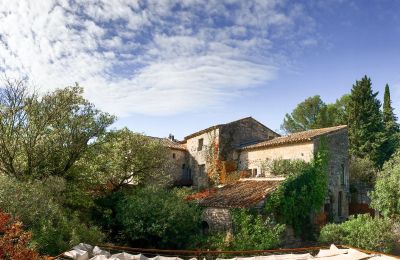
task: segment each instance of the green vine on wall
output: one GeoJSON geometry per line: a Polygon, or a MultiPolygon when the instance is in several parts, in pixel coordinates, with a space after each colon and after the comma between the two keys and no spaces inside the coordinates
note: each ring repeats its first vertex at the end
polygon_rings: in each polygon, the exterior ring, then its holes
{"type": "Polygon", "coordinates": [[[329,158],[326,139],[321,138],[318,151],[311,162],[306,164],[296,173],[288,176],[285,181],[281,184],[275,192],[271,194],[267,201],[264,209],[267,214],[273,214],[279,222],[284,223],[293,227],[296,234],[305,237],[309,237],[313,235],[311,221],[312,215],[320,210],[324,204],[327,193],[327,171],[329,158]]]}

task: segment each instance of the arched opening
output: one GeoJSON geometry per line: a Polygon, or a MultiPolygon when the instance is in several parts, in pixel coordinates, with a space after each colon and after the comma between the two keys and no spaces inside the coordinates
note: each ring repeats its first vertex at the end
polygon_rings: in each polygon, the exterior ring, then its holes
{"type": "Polygon", "coordinates": [[[201,224],[201,230],[203,234],[208,234],[209,232],[209,225],[206,221],[202,221],[201,224]]]}

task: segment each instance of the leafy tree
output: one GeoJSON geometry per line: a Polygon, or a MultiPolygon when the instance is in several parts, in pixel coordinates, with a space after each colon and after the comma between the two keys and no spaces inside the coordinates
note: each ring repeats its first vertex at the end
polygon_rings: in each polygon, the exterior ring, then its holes
{"type": "Polygon", "coordinates": [[[400,157],[400,152],[396,152],[392,157],[392,158],[385,163],[382,170],[378,174],[376,182],[374,191],[370,193],[371,199],[371,206],[385,216],[398,218],[400,215],[400,157]]]}
{"type": "Polygon", "coordinates": [[[349,170],[350,182],[352,183],[356,183],[360,182],[366,184],[371,187],[373,187],[377,176],[377,172],[378,172],[375,166],[373,161],[372,161],[368,158],[358,158],[356,157],[351,159],[350,164],[349,170]]]}
{"type": "Polygon", "coordinates": [[[139,189],[132,194],[127,196],[118,203],[117,213],[116,217],[124,229],[120,231],[124,236],[124,240],[135,246],[149,246],[163,248],[182,248],[189,243],[193,235],[199,232],[200,216],[200,210],[196,205],[186,201],[173,191],[149,189],[139,189]]]}
{"type": "Polygon", "coordinates": [[[335,103],[327,105],[328,122],[328,126],[347,125],[348,123],[348,108],[350,99],[350,95],[346,94],[347,95],[343,95],[340,99],[337,99],[335,103]]]}
{"type": "Polygon", "coordinates": [[[326,104],[321,100],[320,96],[316,95],[308,98],[299,104],[297,106],[290,115],[288,114],[285,115],[284,121],[280,128],[289,133],[297,132],[326,126],[327,124],[326,104]]]}
{"type": "Polygon", "coordinates": [[[29,91],[24,81],[16,81],[6,80],[0,92],[0,172],[20,179],[29,178],[43,178],[49,176],[65,176],[68,171],[87,149],[89,142],[105,133],[106,129],[113,121],[113,117],[94,108],[94,106],[82,97],[83,89],[77,85],[45,94],[41,97],[29,91]]]}
{"type": "Polygon", "coordinates": [[[82,171],[93,180],[99,184],[108,184],[113,191],[117,190],[128,183],[134,184],[138,186],[161,184],[168,182],[170,173],[170,166],[168,158],[168,149],[157,139],[152,138],[136,133],[132,132],[126,128],[109,132],[98,140],[78,163],[76,172],[82,171]]]}
{"type": "Polygon", "coordinates": [[[379,92],[372,92],[371,81],[369,77],[365,76],[353,86],[350,97],[348,110],[349,122],[349,130],[350,152],[353,155],[361,158],[368,157],[378,166],[382,165],[384,158],[382,151],[382,145],[385,141],[384,125],[381,111],[380,110],[381,103],[376,97],[379,92]]]}
{"type": "Polygon", "coordinates": [[[390,252],[393,248],[396,238],[392,231],[392,222],[387,218],[372,218],[369,214],[359,215],[357,217],[351,216],[349,220],[340,224],[329,224],[323,227],[320,233],[319,241],[323,243],[332,243],[349,245],[355,247],[370,250],[386,252],[390,252]]]}
{"type": "Polygon", "coordinates": [[[65,208],[63,205],[64,196],[62,195],[67,192],[65,179],[58,177],[53,177],[42,180],[21,181],[12,177],[6,176],[0,174],[0,208],[6,212],[19,219],[24,223],[24,228],[32,232],[32,239],[31,243],[43,254],[55,255],[68,249],[77,244],[82,242],[91,243],[100,243],[105,236],[90,221],[82,217],[82,212],[65,208]]]}
{"type": "Polygon", "coordinates": [[[395,151],[399,145],[399,126],[397,122],[397,118],[395,114],[394,115],[394,110],[391,104],[390,92],[389,85],[386,83],[384,95],[383,112],[383,120],[385,127],[385,131],[387,139],[383,145],[383,151],[385,156],[384,160],[388,160],[395,151]]]}

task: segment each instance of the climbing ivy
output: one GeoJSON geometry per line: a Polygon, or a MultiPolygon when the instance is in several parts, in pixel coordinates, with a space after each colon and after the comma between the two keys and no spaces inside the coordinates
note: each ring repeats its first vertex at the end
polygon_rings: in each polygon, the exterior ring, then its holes
{"type": "Polygon", "coordinates": [[[301,235],[306,237],[312,235],[311,216],[315,213],[320,210],[324,203],[327,193],[327,176],[328,152],[325,139],[321,139],[319,151],[311,162],[303,165],[297,173],[288,176],[285,180],[271,196],[267,200],[264,211],[268,214],[272,214],[281,222],[293,227],[296,235],[301,235]]]}

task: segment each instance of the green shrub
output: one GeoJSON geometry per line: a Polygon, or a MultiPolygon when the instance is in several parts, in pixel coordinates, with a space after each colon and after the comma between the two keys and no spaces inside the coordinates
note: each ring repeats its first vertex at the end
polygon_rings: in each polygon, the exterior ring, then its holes
{"type": "Polygon", "coordinates": [[[350,177],[350,182],[353,183],[361,182],[367,184],[367,185],[372,187],[374,184],[376,179],[377,173],[377,171],[374,162],[368,158],[356,158],[358,157],[354,158],[350,161],[349,175],[350,177]]]}
{"type": "Polygon", "coordinates": [[[104,239],[104,235],[95,227],[88,223],[83,222],[81,216],[75,211],[69,210],[63,207],[62,203],[63,199],[62,195],[65,190],[65,181],[60,178],[51,178],[41,181],[19,181],[13,178],[0,175],[0,208],[18,218],[24,223],[24,228],[32,232],[32,245],[43,254],[55,255],[69,249],[73,246],[81,242],[92,243],[98,243],[104,239]]]}
{"type": "Polygon", "coordinates": [[[270,218],[264,218],[260,215],[256,213],[252,213],[246,210],[238,210],[232,212],[233,219],[234,231],[233,240],[229,244],[229,249],[234,250],[265,250],[270,249],[277,248],[281,242],[281,237],[285,229],[285,225],[273,223],[270,218]]]}
{"type": "Polygon", "coordinates": [[[379,172],[377,178],[375,185],[374,190],[370,195],[371,199],[371,206],[385,216],[395,218],[400,218],[400,156],[400,151],[394,154],[391,159],[386,162],[383,167],[382,171],[379,172]]]}
{"type": "Polygon", "coordinates": [[[347,221],[341,224],[329,224],[323,227],[320,233],[319,241],[323,243],[331,243],[348,245],[363,249],[385,252],[390,252],[394,245],[396,238],[392,231],[392,224],[390,220],[386,218],[372,218],[369,214],[359,215],[357,217],[352,217],[347,221]]]}
{"type": "Polygon", "coordinates": [[[278,159],[274,160],[267,160],[263,163],[262,164],[262,168],[263,172],[266,172],[272,175],[281,176],[287,176],[291,175],[296,174],[302,170],[305,166],[306,162],[302,160],[293,160],[281,159],[278,159]]]}
{"type": "Polygon", "coordinates": [[[190,240],[192,235],[196,235],[199,231],[200,217],[200,210],[195,204],[186,201],[175,191],[171,191],[151,189],[140,189],[129,195],[119,202],[117,206],[116,218],[121,224],[122,229],[121,232],[129,243],[136,246],[149,246],[163,248],[183,248],[190,240]]]}

